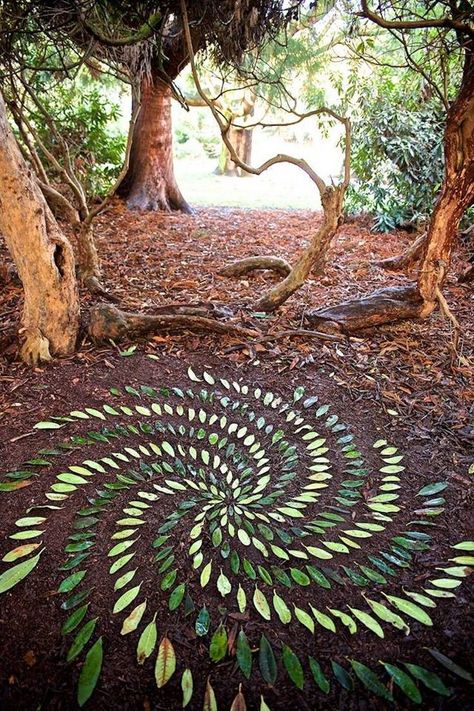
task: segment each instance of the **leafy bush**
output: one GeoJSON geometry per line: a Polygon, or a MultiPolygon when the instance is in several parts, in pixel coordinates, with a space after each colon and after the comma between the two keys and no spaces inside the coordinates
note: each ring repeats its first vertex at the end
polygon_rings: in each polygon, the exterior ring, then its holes
{"type": "Polygon", "coordinates": [[[363,115],[354,121],[352,159],[353,181],[347,196],[347,209],[352,212],[363,211],[373,214],[375,219],[374,228],[379,231],[391,230],[407,222],[420,223],[429,216],[443,177],[443,119],[441,111],[436,109],[431,102],[408,108],[401,103],[392,103],[393,96],[376,94],[365,103],[363,115]]]}
{"type": "MultiPolygon", "coordinates": [[[[75,171],[89,196],[103,195],[110,189],[123,163],[126,137],[116,125],[120,115],[119,106],[108,95],[104,83],[82,75],[80,79],[55,83],[50,76],[40,78],[44,90],[40,94],[43,106],[48,112],[58,132],[66,142],[75,171]]],[[[40,138],[48,150],[62,163],[62,153],[54,134],[39,110],[33,106],[31,117],[40,138]]],[[[54,169],[40,150],[40,155],[53,179],[58,179],[54,169]]]]}

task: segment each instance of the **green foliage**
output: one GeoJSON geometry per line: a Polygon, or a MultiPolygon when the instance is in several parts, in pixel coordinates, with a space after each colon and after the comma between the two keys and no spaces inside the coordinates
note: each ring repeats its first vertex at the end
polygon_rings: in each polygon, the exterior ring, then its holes
{"type": "MultiPolygon", "coordinates": [[[[75,172],[89,196],[104,195],[111,187],[123,162],[126,137],[117,127],[113,127],[120,117],[119,105],[108,98],[104,82],[92,79],[83,71],[79,78],[58,83],[49,75],[39,74],[35,76],[33,90],[37,92],[57,131],[67,144],[75,172]]],[[[41,140],[49,151],[62,163],[62,155],[53,132],[42,114],[36,107],[32,107],[30,117],[41,140]]],[[[40,155],[53,179],[57,179],[55,172],[45,155],[40,155]]]]}
{"type": "Polygon", "coordinates": [[[430,213],[443,177],[443,117],[441,109],[432,102],[424,102],[422,98],[410,105],[403,93],[392,82],[386,82],[364,98],[364,103],[360,114],[353,124],[353,144],[352,159],[353,181],[347,196],[348,211],[365,211],[374,215],[376,231],[385,231],[393,229],[407,222],[422,222],[430,213]]]}

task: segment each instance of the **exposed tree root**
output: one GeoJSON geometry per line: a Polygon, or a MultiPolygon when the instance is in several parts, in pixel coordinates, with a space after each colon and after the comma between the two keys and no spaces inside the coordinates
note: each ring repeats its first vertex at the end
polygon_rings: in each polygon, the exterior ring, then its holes
{"type": "Polygon", "coordinates": [[[366,297],[347,301],[335,306],[308,312],[305,317],[308,322],[320,330],[331,333],[352,333],[359,330],[405,319],[417,318],[427,313],[427,308],[420,296],[416,284],[407,286],[391,287],[379,290],[366,297]]]}
{"type": "Polygon", "coordinates": [[[81,279],[83,285],[92,295],[96,296],[100,296],[110,302],[115,303],[119,303],[120,299],[112,293],[107,291],[103,286],[99,280],[97,276],[91,275],[81,279]]]}
{"type": "Polygon", "coordinates": [[[231,324],[220,322],[215,319],[199,316],[193,316],[176,314],[146,315],[121,311],[117,307],[105,304],[101,304],[91,310],[88,331],[90,336],[96,341],[117,340],[127,337],[137,337],[156,332],[173,332],[186,330],[212,332],[249,337],[255,337],[261,335],[256,331],[231,324]]]}
{"type": "Polygon", "coordinates": [[[52,359],[49,348],[49,341],[44,336],[38,328],[27,328],[29,329],[24,329],[22,334],[23,344],[21,348],[21,357],[24,362],[30,365],[36,365],[42,362],[47,362],[52,359]]]}
{"type": "Polygon", "coordinates": [[[469,267],[459,276],[458,281],[460,283],[469,283],[473,281],[474,281],[474,264],[469,267]]]}
{"type": "Polygon", "coordinates": [[[396,256],[377,261],[376,260],[375,264],[387,270],[394,271],[401,271],[407,269],[415,264],[421,257],[427,238],[427,233],[425,232],[417,237],[404,252],[396,256]]]}
{"type": "Polygon", "coordinates": [[[285,277],[291,272],[291,265],[284,259],[272,256],[253,256],[238,261],[224,267],[218,271],[219,275],[227,277],[241,277],[255,270],[271,270],[276,272],[285,277]]]}

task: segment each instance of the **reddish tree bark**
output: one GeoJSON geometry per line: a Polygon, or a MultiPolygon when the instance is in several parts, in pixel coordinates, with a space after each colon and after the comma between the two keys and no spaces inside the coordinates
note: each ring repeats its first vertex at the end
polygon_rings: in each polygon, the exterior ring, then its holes
{"type": "Polygon", "coordinates": [[[171,88],[154,71],[151,77],[144,77],[141,84],[141,108],[134,129],[128,171],[116,193],[125,199],[128,207],[143,210],[155,210],[191,212],[190,208],[179,189],[174,175],[172,143],[171,88]]]}
{"type": "Polygon", "coordinates": [[[437,291],[443,284],[451,258],[453,248],[458,232],[459,224],[465,212],[474,202],[474,65],[473,44],[471,40],[467,53],[460,92],[448,111],[444,140],[445,162],[445,176],[441,193],[434,210],[429,227],[418,280],[419,291],[425,303],[422,315],[427,315],[436,307],[437,291]]]}
{"type": "Polygon", "coordinates": [[[474,58],[471,40],[466,47],[466,58],[461,87],[447,114],[444,142],[445,164],[445,175],[441,192],[433,212],[428,228],[417,283],[398,294],[395,307],[387,307],[388,301],[377,293],[361,299],[354,300],[329,309],[314,310],[306,315],[309,322],[321,328],[324,321],[337,322],[339,330],[348,332],[405,318],[426,317],[436,308],[451,259],[452,251],[458,232],[459,224],[465,212],[474,202],[474,58]],[[415,298],[413,292],[415,285],[419,298],[415,298]]]}

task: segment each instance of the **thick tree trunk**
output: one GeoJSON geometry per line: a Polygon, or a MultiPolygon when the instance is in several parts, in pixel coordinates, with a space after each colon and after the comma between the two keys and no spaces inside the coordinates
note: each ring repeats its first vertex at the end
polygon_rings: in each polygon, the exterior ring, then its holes
{"type": "MultiPolygon", "coordinates": [[[[251,161],[253,134],[253,129],[242,129],[231,126],[228,132],[228,137],[241,161],[249,165],[251,161]]],[[[215,171],[215,174],[231,177],[248,177],[250,174],[234,163],[225,144],[223,142],[218,166],[215,171]]]]}
{"type": "Polygon", "coordinates": [[[442,191],[434,210],[429,227],[418,280],[419,291],[425,303],[424,315],[428,315],[436,306],[438,290],[442,287],[450,262],[452,251],[457,235],[460,222],[467,208],[474,203],[474,57],[471,52],[467,57],[460,92],[448,111],[444,142],[445,160],[445,175],[442,191]]]}
{"type": "Polygon", "coordinates": [[[413,293],[413,286],[407,288],[406,293],[399,291],[395,300],[389,294],[389,302],[377,292],[365,298],[344,303],[330,309],[315,310],[307,314],[307,319],[316,326],[321,328],[323,321],[337,323],[340,330],[348,332],[401,319],[417,317],[427,317],[443,299],[441,291],[449,265],[460,222],[467,208],[474,203],[474,65],[472,48],[466,47],[467,54],[461,87],[458,95],[448,111],[444,138],[445,174],[441,193],[435,207],[428,228],[417,283],[417,299],[413,293]]]}
{"type": "Polygon", "coordinates": [[[50,359],[51,354],[66,354],[74,351],[79,325],[79,304],[73,252],[70,244],[60,230],[30,169],[23,159],[7,121],[3,99],[0,93],[0,230],[15,263],[23,285],[24,295],[22,338],[24,342],[21,353],[23,360],[32,363],[50,359]]]}
{"type": "Polygon", "coordinates": [[[117,194],[125,199],[128,208],[154,211],[161,210],[169,212],[174,210],[188,213],[192,211],[178,188],[174,174],[172,143],[171,88],[153,72],[151,78],[145,76],[141,85],[141,107],[134,127],[128,172],[117,190],[117,194]]]}
{"type": "Polygon", "coordinates": [[[268,312],[273,311],[286,301],[290,296],[302,286],[312,270],[317,270],[324,261],[328,249],[342,219],[343,204],[345,189],[341,186],[329,186],[322,197],[322,203],[324,214],[323,224],[315,234],[308,247],[301,255],[286,278],[268,291],[255,305],[256,309],[268,312]]]}

